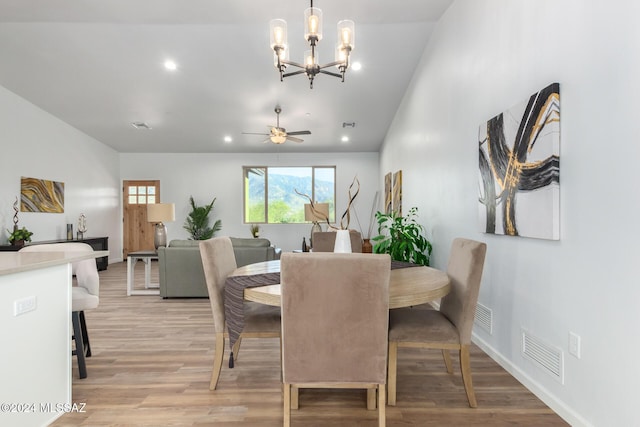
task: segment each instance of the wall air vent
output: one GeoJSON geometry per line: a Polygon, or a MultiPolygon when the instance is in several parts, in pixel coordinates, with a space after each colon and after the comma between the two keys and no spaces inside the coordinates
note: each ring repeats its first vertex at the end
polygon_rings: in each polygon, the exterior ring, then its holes
{"type": "Polygon", "coordinates": [[[135,128],[141,130],[149,130],[153,129],[146,123],[144,122],[132,122],[131,125],[135,128]]]}
{"type": "Polygon", "coordinates": [[[562,350],[544,342],[540,339],[522,328],[522,354],[541,368],[562,384],[564,384],[564,373],[563,371],[564,359],[562,350]]]}
{"type": "Polygon", "coordinates": [[[343,122],[342,125],[343,128],[348,128],[346,127],[355,128],[356,123],[354,122],[343,122]]]}
{"type": "Polygon", "coordinates": [[[485,306],[480,303],[477,303],[474,322],[479,326],[490,334],[492,334],[492,310],[485,306]]]}

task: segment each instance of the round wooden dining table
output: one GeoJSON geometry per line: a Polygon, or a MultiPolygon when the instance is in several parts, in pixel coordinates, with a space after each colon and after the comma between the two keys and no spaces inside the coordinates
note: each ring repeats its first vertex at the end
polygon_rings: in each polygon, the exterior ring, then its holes
{"type": "MultiPolygon", "coordinates": [[[[450,281],[448,275],[444,272],[430,267],[417,266],[392,269],[390,274],[389,293],[389,308],[393,309],[423,304],[441,298],[450,292],[450,281]]],[[[280,284],[269,285],[249,288],[244,288],[244,299],[251,301],[273,306],[281,306],[281,289],[280,284]]],[[[252,264],[237,268],[230,276],[241,276],[280,272],[280,260],[252,264]]]]}

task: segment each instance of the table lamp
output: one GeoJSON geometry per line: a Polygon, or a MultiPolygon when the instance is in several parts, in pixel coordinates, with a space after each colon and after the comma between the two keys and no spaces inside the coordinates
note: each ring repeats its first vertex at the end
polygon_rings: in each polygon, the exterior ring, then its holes
{"type": "Polygon", "coordinates": [[[312,240],[314,232],[322,232],[322,228],[318,221],[327,221],[329,216],[329,203],[314,203],[314,209],[312,209],[311,204],[305,204],[304,207],[305,217],[305,221],[312,221],[313,225],[311,231],[311,235],[310,239],[311,247],[313,247],[313,240],[312,240]]]}
{"type": "Polygon", "coordinates": [[[159,204],[147,204],[147,221],[149,222],[156,223],[154,235],[154,245],[156,250],[162,246],[166,247],[167,243],[167,229],[163,222],[175,220],[175,204],[172,203],[168,204],[157,203],[159,204]]]}

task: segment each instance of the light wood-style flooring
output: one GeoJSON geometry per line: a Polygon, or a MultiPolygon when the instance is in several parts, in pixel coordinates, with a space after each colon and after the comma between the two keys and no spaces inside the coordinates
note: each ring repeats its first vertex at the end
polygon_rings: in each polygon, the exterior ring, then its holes
{"type": "MultiPolygon", "coordinates": [[[[126,263],[115,263],[101,273],[100,307],[86,314],[93,355],[87,359],[88,378],[80,380],[74,358],[72,402],[86,403],[85,412],[64,414],[52,426],[281,426],[283,412],[277,340],[244,340],[235,369],[228,369],[226,358],[216,392],[208,389],[213,358],[214,345],[211,310],[207,299],[162,299],[157,296],[126,296],[126,263]]],[[[387,426],[567,426],[563,420],[477,347],[473,346],[471,363],[478,406],[475,410],[468,407],[458,365],[451,376],[446,373],[440,352],[405,348],[398,356],[397,407],[387,407],[387,426]]],[[[292,413],[292,426],[377,426],[377,411],[366,411],[366,392],[358,390],[300,390],[300,409],[292,413]]],[[[137,283],[143,283],[143,262],[136,265],[137,283]]],[[[152,282],[158,282],[157,263],[152,266],[152,282]]]]}

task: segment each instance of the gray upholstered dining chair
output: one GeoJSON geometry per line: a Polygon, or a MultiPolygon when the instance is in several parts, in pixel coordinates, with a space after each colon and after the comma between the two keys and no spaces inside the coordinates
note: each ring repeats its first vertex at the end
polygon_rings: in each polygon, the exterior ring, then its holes
{"type": "MultiPolygon", "coordinates": [[[[225,344],[225,338],[228,338],[227,327],[225,319],[224,296],[224,288],[227,277],[237,268],[232,243],[229,237],[216,237],[200,242],[200,253],[214,321],[215,341],[214,361],[210,384],[210,390],[216,389],[222,366],[225,344]]],[[[280,322],[280,313],[278,308],[245,301],[244,328],[240,337],[234,345],[233,352],[237,356],[242,338],[280,338],[281,329],[280,322]]]]}
{"type": "Polygon", "coordinates": [[[386,255],[315,253],[286,253],[281,256],[282,328],[282,346],[284,394],[284,426],[290,426],[292,408],[298,408],[298,388],[362,388],[377,391],[379,426],[385,426],[385,396],[389,300],[390,257],[386,255]]]}
{"type": "MultiPolygon", "coordinates": [[[[99,304],[99,277],[95,258],[84,260],[72,263],[72,273],[75,277],[77,286],[72,286],[72,311],[71,315],[75,348],[73,352],[77,358],[79,373],[79,378],[87,378],[87,373],[85,357],[91,357],[91,350],[84,311],[97,308],[99,304]]],[[[93,252],[93,248],[86,243],[74,242],[67,242],[63,243],[42,244],[23,247],[19,252],[93,252]]]]}
{"type": "MultiPolygon", "coordinates": [[[[312,248],[313,252],[333,252],[335,243],[336,235],[335,231],[327,231],[325,232],[315,232],[312,236],[312,248]]],[[[355,230],[350,230],[350,236],[352,253],[362,253],[362,242],[363,244],[361,233],[355,230]]]]}
{"type": "Polygon", "coordinates": [[[443,356],[448,373],[453,373],[449,350],[459,350],[460,366],[465,390],[470,407],[478,407],[472,382],[469,350],[476,307],[486,251],[486,244],[468,239],[457,238],[453,241],[447,270],[451,285],[451,292],[442,299],[439,310],[428,310],[417,308],[408,308],[398,309],[390,311],[389,330],[388,402],[390,406],[396,404],[397,351],[399,347],[429,348],[442,350],[443,356]]]}

